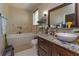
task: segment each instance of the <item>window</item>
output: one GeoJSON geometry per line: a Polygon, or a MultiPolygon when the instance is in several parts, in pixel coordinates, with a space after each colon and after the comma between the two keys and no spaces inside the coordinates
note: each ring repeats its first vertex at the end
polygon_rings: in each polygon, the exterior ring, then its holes
{"type": "Polygon", "coordinates": [[[33,14],[33,25],[38,25],[38,19],[39,21],[38,16],[39,18],[38,13],[38,8],[33,14]]]}

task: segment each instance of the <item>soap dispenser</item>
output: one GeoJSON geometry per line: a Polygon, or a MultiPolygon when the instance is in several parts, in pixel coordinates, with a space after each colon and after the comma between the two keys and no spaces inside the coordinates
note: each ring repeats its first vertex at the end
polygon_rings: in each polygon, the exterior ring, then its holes
{"type": "Polygon", "coordinates": [[[71,21],[70,21],[66,23],[68,24],[67,25],[70,30],[72,23],[71,21]]]}

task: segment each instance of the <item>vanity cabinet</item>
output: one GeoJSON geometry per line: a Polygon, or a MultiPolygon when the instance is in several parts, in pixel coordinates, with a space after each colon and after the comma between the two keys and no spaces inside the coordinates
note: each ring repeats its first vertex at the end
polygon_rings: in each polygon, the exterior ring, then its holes
{"type": "Polygon", "coordinates": [[[78,56],[79,54],[76,53],[72,51],[58,45],[54,43],[40,37],[38,37],[38,55],[41,56],[78,56]]]}

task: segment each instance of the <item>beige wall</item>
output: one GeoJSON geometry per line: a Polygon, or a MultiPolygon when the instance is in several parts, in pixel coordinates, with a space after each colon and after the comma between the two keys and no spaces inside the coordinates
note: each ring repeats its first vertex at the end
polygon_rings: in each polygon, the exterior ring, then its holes
{"type": "Polygon", "coordinates": [[[9,16],[7,26],[7,31],[9,34],[13,34],[18,32],[19,31],[23,32],[21,33],[32,32],[32,13],[29,11],[23,9],[17,8],[10,6],[8,6],[8,8],[9,14],[8,12],[9,16]],[[16,27],[21,26],[23,28],[20,30],[16,27]]]}

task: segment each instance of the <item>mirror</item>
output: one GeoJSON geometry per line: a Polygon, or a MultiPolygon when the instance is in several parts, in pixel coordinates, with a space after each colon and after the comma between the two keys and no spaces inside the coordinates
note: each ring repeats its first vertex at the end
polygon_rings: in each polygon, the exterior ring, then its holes
{"type": "Polygon", "coordinates": [[[48,24],[49,28],[51,25],[56,26],[60,26],[60,24],[64,26],[62,27],[65,28],[67,24],[67,22],[72,22],[72,27],[76,27],[77,25],[76,21],[77,23],[76,18],[76,14],[75,10],[76,12],[75,8],[75,4],[73,3],[65,3],[52,9],[48,11],[48,24]]]}

